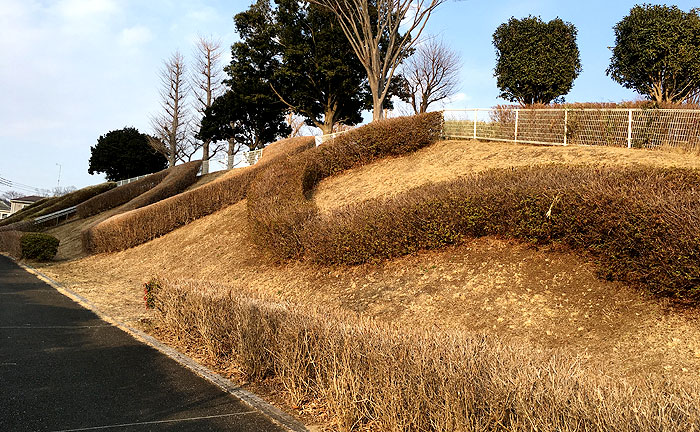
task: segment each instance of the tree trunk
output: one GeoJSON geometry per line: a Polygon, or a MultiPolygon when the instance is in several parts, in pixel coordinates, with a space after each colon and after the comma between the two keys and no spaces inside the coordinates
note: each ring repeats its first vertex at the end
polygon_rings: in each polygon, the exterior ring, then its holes
{"type": "Polygon", "coordinates": [[[232,137],[228,140],[227,161],[227,169],[231,170],[234,166],[234,153],[235,141],[232,137]]]}
{"type": "Polygon", "coordinates": [[[202,174],[204,175],[209,173],[209,150],[210,140],[206,140],[203,142],[202,149],[202,174]]]}
{"type": "Polygon", "coordinates": [[[373,121],[375,121],[380,120],[384,118],[384,114],[383,105],[384,100],[380,96],[373,94],[373,121]]]}
{"type": "Polygon", "coordinates": [[[333,129],[336,122],[335,117],[337,109],[337,104],[332,105],[328,104],[324,113],[324,123],[321,125],[319,125],[323,135],[327,135],[333,133],[333,129]]]}

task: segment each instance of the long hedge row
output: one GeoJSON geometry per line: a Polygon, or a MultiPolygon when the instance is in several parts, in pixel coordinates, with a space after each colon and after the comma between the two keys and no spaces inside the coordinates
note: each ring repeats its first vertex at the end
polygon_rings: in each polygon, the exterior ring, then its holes
{"type": "Polygon", "coordinates": [[[248,215],[254,241],[281,260],[302,257],[324,264],[355,264],[380,260],[456,243],[466,238],[490,235],[519,239],[537,244],[561,243],[573,250],[589,253],[596,261],[602,277],[626,282],[657,294],[695,301],[700,300],[700,174],[695,170],[635,167],[566,166],[556,165],[490,171],[461,180],[423,186],[391,199],[376,199],[341,209],[322,218],[309,197],[320,179],[383,156],[411,151],[430,142],[425,135],[416,135],[415,145],[410,145],[412,127],[400,123],[413,123],[423,131],[428,117],[415,117],[384,122],[345,135],[330,144],[286,161],[263,172],[252,184],[248,199],[248,215]]]}
{"type": "Polygon", "coordinates": [[[126,249],[148,241],[168,233],[179,227],[237,202],[246,197],[249,185],[258,172],[266,167],[269,163],[310,148],[314,142],[312,137],[285,139],[269,146],[281,155],[270,158],[263,153],[263,159],[254,166],[233,171],[209,183],[197,188],[131,211],[112,217],[95,226],[83,231],[82,237],[84,249],[89,252],[112,252],[126,249]]]}
{"type": "Polygon", "coordinates": [[[159,325],[181,337],[187,345],[217,362],[238,369],[252,382],[272,378],[283,386],[286,398],[295,405],[320,406],[338,428],[345,431],[383,430],[392,431],[507,431],[536,432],[613,431],[637,432],[654,431],[694,431],[700,429],[700,388],[665,377],[655,382],[631,383],[609,377],[597,370],[587,370],[576,358],[558,355],[552,358],[528,346],[509,346],[493,338],[453,331],[409,329],[340,312],[283,303],[278,300],[247,296],[241,289],[228,289],[197,281],[163,281],[151,284],[159,325]]]}
{"type": "Polygon", "coordinates": [[[397,198],[372,200],[339,210],[323,218],[317,218],[303,227],[303,244],[307,258],[324,263],[356,264],[413,253],[418,250],[437,248],[456,243],[465,238],[494,235],[517,239],[541,245],[557,242],[576,250],[592,254],[602,277],[643,287],[654,293],[681,299],[700,300],[700,173],[696,171],[653,168],[622,168],[583,166],[542,166],[491,171],[464,179],[419,187],[397,198]]]}

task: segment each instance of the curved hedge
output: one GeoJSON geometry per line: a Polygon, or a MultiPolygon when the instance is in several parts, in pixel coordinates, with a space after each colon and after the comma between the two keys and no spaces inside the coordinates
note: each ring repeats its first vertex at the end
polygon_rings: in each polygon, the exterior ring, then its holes
{"type": "Polygon", "coordinates": [[[251,184],[248,199],[248,215],[252,237],[257,244],[267,249],[280,260],[301,256],[304,250],[303,227],[317,216],[318,211],[309,197],[316,185],[323,179],[354,167],[363,165],[383,157],[407,154],[436,142],[442,135],[443,118],[441,111],[408,117],[402,117],[374,122],[338,136],[326,144],[268,167],[251,184]]]}
{"type": "Polygon", "coordinates": [[[601,277],[645,288],[652,293],[683,299],[700,300],[700,171],[637,167],[633,168],[553,165],[490,171],[464,179],[419,187],[395,198],[370,200],[338,210],[323,218],[316,218],[304,227],[302,237],[307,258],[326,264],[356,264],[409,254],[419,250],[437,248],[456,243],[463,239],[487,235],[494,235],[518,239],[540,245],[561,243],[573,250],[590,253],[595,258],[601,277]]]}
{"type": "Polygon", "coordinates": [[[233,171],[213,181],[195,189],[178,194],[150,205],[115,216],[82,232],[83,246],[87,252],[112,252],[126,249],[148,241],[168,233],[179,227],[233,204],[246,197],[249,185],[258,172],[271,163],[310,148],[314,143],[313,137],[302,137],[282,140],[270,145],[280,156],[268,157],[263,151],[263,158],[254,166],[233,171]]]}
{"type": "Polygon", "coordinates": [[[248,216],[254,241],[278,259],[305,258],[324,264],[356,264],[375,261],[456,243],[466,238],[490,235],[519,239],[536,244],[562,243],[572,250],[590,253],[596,260],[601,277],[645,288],[652,293],[695,301],[700,301],[700,173],[695,170],[642,167],[610,167],[554,165],[489,171],[464,179],[419,187],[395,198],[372,200],[349,206],[322,217],[310,199],[311,192],[321,179],[382,156],[412,151],[429,142],[424,134],[411,146],[408,122],[429,122],[429,117],[416,117],[381,122],[337,138],[329,144],[266,169],[251,185],[248,202],[248,216]],[[374,136],[382,143],[366,144],[374,136]]]}

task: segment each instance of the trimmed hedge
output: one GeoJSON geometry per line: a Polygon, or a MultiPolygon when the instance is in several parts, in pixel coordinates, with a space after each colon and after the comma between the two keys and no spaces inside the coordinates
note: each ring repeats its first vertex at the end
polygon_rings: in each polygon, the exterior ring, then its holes
{"type": "MultiPolygon", "coordinates": [[[[590,253],[596,261],[601,276],[644,288],[653,294],[700,302],[700,173],[695,170],[642,167],[542,166],[489,171],[466,179],[423,186],[391,199],[375,199],[335,211],[329,216],[321,217],[309,196],[320,180],[350,167],[364,164],[378,157],[412,151],[429,142],[422,135],[416,146],[407,145],[409,135],[396,132],[411,129],[406,124],[401,128],[387,127],[392,133],[381,131],[391,120],[373,125],[372,134],[361,129],[357,139],[350,132],[317,149],[271,167],[260,174],[250,187],[248,213],[253,240],[280,260],[304,257],[322,264],[356,264],[381,260],[456,243],[466,238],[494,235],[523,240],[538,245],[560,243],[572,250],[590,253]],[[373,135],[386,141],[397,140],[389,143],[362,146],[358,144],[373,135]]],[[[414,117],[395,121],[419,123],[427,118],[414,117]]]]}
{"type": "Polygon", "coordinates": [[[506,344],[496,338],[446,329],[421,330],[360,317],[348,312],[282,302],[278,298],[247,295],[241,287],[229,288],[198,281],[160,281],[151,284],[160,326],[180,336],[187,346],[215,362],[240,371],[249,381],[275,380],[287,400],[303,407],[321,407],[336,428],[346,431],[497,431],[540,432],[607,431],[634,432],[657,431],[696,431],[700,425],[700,388],[694,384],[674,379],[672,373],[655,380],[628,380],[610,377],[603,371],[584,367],[574,356],[546,353],[528,344],[506,344]]]}
{"type": "Polygon", "coordinates": [[[288,259],[303,256],[304,244],[302,237],[303,227],[317,217],[318,210],[309,197],[318,183],[325,178],[354,167],[364,165],[383,157],[400,155],[412,152],[436,142],[442,134],[442,112],[435,112],[409,117],[402,117],[375,122],[340,135],[326,144],[269,167],[260,174],[251,185],[248,198],[248,216],[253,242],[270,251],[277,259],[288,259]]]}
{"type": "Polygon", "coordinates": [[[304,153],[270,166],[257,177],[251,185],[248,198],[248,215],[252,237],[255,243],[267,249],[280,260],[302,256],[304,248],[302,228],[317,216],[317,209],[309,197],[316,185],[323,179],[348,169],[366,164],[383,157],[407,154],[436,142],[442,135],[443,118],[440,112],[377,121],[338,136],[328,143],[304,153]]]}
{"type": "Polygon", "coordinates": [[[177,228],[235,203],[246,197],[249,185],[258,172],[273,162],[287,158],[289,154],[294,154],[308,149],[315,144],[312,136],[282,140],[267,147],[260,162],[253,166],[233,171],[207,184],[130,212],[115,216],[82,232],[83,245],[86,251],[95,253],[119,251],[141,244],[170,232],[177,228]],[[279,156],[267,157],[267,148],[272,148],[279,156]]]}
{"type": "Polygon", "coordinates": [[[20,241],[23,233],[19,231],[0,231],[0,252],[6,253],[15,258],[21,258],[21,246],[20,241]]]}
{"type": "Polygon", "coordinates": [[[23,209],[0,222],[0,227],[9,225],[18,222],[31,219],[65,209],[69,207],[75,206],[87,200],[111,189],[116,187],[116,183],[111,182],[107,182],[96,185],[89,186],[67,194],[62,196],[54,197],[43,199],[23,209]]]}
{"type": "Polygon", "coordinates": [[[124,211],[134,210],[176,195],[182,192],[197,181],[197,176],[200,170],[202,162],[198,160],[175,166],[166,170],[167,174],[159,184],[128,202],[123,208],[124,211]]]}
{"type": "Polygon", "coordinates": [[[129,201],[153,188],[161,182],[168,174],[168,170],[164,170],[159,172],[151,174],[146,177],[131,183],[117,187],[111,190],[87,200],[78,206],[77,211],[77,215],[81,218],[85,218],[119,206],[129,201]]]}
{"type": "Polygon", "coordinates": [[[23,258],[41,261],[49,261],[53,259],[58,251],[59,241],[56,237],[42,233],[27,233],[22,236],[20,241],[21,247],[21,257],[23,258]]]}
{"type": "Polygon", "coordinates": [[[339,210],[304,226],[302,240],[309,259],[326,264],[356,264],[394,257],[456,243],[466,238],[495,235],[518,239],[538,245],[561,243],[573,250],[588,252],[595,258],[601,276],[607,279],[623,281],[656,294],[696,301],[700,300],[700,173],[694,170],[579,166],[541,166],[537,167],[489,171],[466,179],[420,187],[396,198],[371,200],[339,210]]]}

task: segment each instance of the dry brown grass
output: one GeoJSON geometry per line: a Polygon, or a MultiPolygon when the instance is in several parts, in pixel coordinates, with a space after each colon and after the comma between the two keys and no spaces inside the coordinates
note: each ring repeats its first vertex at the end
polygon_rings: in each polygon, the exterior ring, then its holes
{"type": "MultiPolygon", "coordinates": [[[[471,241],[439,251],[424,252],[378,264],[349,267],[320,267],[305,263],[275,265],[253,247],[247,237],[246,204],[244,200],[147,243],[121,252],[88,257],[74,262],[44,266],[45,271],[95,302],[106,311],[132,324],[150,316],[143,308],[142,283],[154,275],[222,282],[234,291],[255,297],[259,293],[288,301],[344,311],[425,330],[443,329],[490,334],[517,345],[530,345],[537,355],[550,356],[553,350],[580,354],[585,374],[601,371],[613,378],[625,377],[636,384],[652,376],[658,383],[676,379],[700,383],[700,315],[694,310],[677,308],[649,298],[623,285],[599,280],[592,266],[573,254],[546,249],[536,250],[494,238],[471,241]]],[[[444,164],[459,176],[470,171],[469,165],[444,164]]],[[[529,152],[542,151],[539,161],[552,157],[548,147],[525,147],[529,152]]],[[[368,168],[401,162],[404,158],[376,162],[368,168]]],[[[353,188],[353,177],[346,177],[345,188],[353,188]]],[[[392,187],[382,188],[381,194],[390,194],[392,187]]]]}
{"type": "Polygon", "coordinates": [[[294,404],[301,405],[314,401],[322,403],[339,430],[450,431],[454,430],[475,431],[491,430],[514,431],[692,431],[700,427],[700,389],[671,379],[651,381],[638,385],[612,379],[581,367],[579,362],[569,356],[546,356],[529,348],[504,345],[495,338],[441,330],[423,331],[361,318],[345,313],[301,306],[268,298],[245,296],[240,291],[200,282],[164,280],[155,291],[159,322],[192,345],[203,346],[211,357],[234,364],[249,379],[258,381],[274,376],[280,380],[294,404]]]}
{"type": "Polygon", "coordinates": [[[574,146],[562,147],[532,146],[493,142],[448,140],[440,142],[403,157],[384,159],[369,165],[353,169],[321,181],[314,194],[314,201],[322,213],[327,213],[336,208],[374,198],[396,196],[413,188],[430,183],[452,180],[490,169],[549,164],[599,164],[617,166],[649,165],[659,167],[700,168],[700,156],[671,150],[660,151],[636,149],[632,150],[619,148],[574,146]]]}

